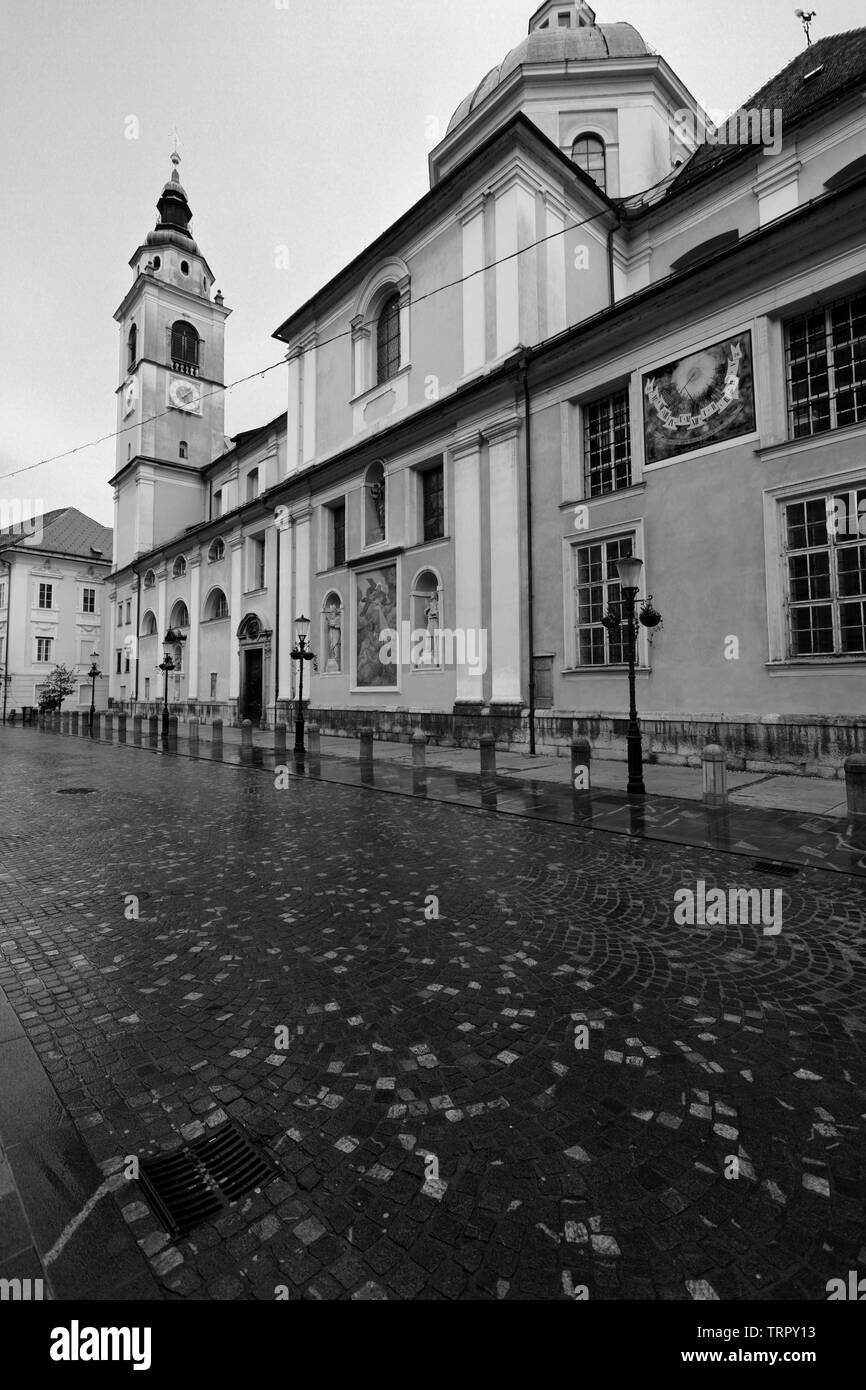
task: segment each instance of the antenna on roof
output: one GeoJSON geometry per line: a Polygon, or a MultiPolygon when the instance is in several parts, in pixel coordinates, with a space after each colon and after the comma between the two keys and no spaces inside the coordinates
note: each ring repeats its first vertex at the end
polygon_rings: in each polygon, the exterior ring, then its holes
{"type": "Polygon", "coordinates": [[[811,46],[810,27],[816,15],[815,11],[808,12],[798,7],[795,11],[795,15],[801,20],[806,36],[807,46],[811,46]]]}

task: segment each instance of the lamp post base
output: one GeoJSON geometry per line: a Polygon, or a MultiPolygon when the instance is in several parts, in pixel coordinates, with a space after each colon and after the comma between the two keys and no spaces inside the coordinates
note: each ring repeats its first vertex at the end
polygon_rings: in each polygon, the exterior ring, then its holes
{"type": "Polygon", "coordinates": [[[627,737],[628,777],[627,788],[627,794],[641,796],[647,795],[643,779],[641,734],[630,732],[627,737]]]}
{"type": "Polygon", "coordinates": [[[304,732],[304,719],[297,719],[295,723],[295,737],[294,750],[295,756],[303,757],[305,755],[304,732]]]}

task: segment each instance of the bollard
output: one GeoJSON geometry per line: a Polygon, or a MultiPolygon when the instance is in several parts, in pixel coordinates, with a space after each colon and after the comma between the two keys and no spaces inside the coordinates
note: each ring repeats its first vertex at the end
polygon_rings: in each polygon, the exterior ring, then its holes
{"type": "Polygon", "coordinates": [[[113,715],[110,713],[106,713],[104,720],[105,739],[110,742],[113,740],[113,715]]]}
{"type": "Polygon", "coordinates": [[[153,747],[157,745],[159,734],[159,717],[156,715],[150,715],[148,718],[148,737],[149,745],[153,747]]]}
{"type": "Polygon", "coordinates": [[[82,737],[88,737],[90,732],[90,713],[89,709],[81,712],[80,723],[80,733],[82,737]]]}
{"type": "Polygon", "coordinates": [[[309,754],[311,758],[316,759],[320,758],[320,726],[317,724],[311,724],[307,726],[307,745],[309,754]]]}
{"type": "Polygon", "coordinates": [[[275,723],[274,732],[274,756],[277,763],[283,764],[286,758],[287,740],[287,725],[283,722],[275,723]]]}
{"type": "Polygon", "coordinates": [[[142,715],[134,715],[132,723],[133,735],[133,745],[139,747],[142,745],[142,715]]]}
{"type": "Polygon", "coordinates": [[[725,753],[724,749],[718,744],[705,745],[702,755],[703,790],[703,805],[710,808],[727,806],[728,802],[725,753]]]}
{"type": "Polygon", "coordinates": [[[571,744],[571,778],[573,792],[591,791],[591,743],[584,737],[574,737],[571,744]]]}
{"type": "Polygon", "coordinates": [[[358,759],[363,767],[372,768],[373,762],[373,749],[374,729],[367,727],[359,729],[360,750],[358,759]]]}
{"type": "Polygon", "coordinates": [[[480,773],[482,783],[488,786],[495,786],[496,780],[496,750],[495,739],[492,734],[484,734],[479,738],[480,760],[480,773]]]}
{"type": "Polygon", "coordinates": [[[212,736],[211,740],[212,748],[212,755],[217,756],[222,756],[223,738],[223,719],[217,718],[212,721],[212,736]]]}
{"type": "Polygon", "coordinates": [[[199,751],[200,723],[198,717],[191,717],[189,721],[189,731],[188,735],[190,755],[197,755],[199,751]]]}
{"type": "Polygon", "coordinates": [[[177,747],[178,731],[178,715],[170,715],[168,723],[168,747],[176,752],[177,747]]]}
{"type": "Polygon", "coordinates": [[[79,712],[72,712],[70,716],[70,734],[75,737],[79,736],[79,712]]]}
{"type": "Polygon", "coordinates": [[[127,716],[125,712],[118,715],[118,742],[124,745],[127,741],[127,716]]]}
{"type": "Polygon", "coordinates": [[[242,756],[251,753],[253,746],[253,740],[252,736],[253,730],[252,722],[249,720],[243,720],[241,728],[241,748],[242,756]]]}
{"type": "Polygon", "coordinates": [[[67,712],[61,712],[61,733],[65,735],[69,733],[69,716],[67,712]]]}
{"type": "Polygon", "coordinates": [[[414,771],[426,772],[426,757],[427,737],[426,733],[420,730],[416,730],[413,734],[411,739],[412,749],[412,762],[414,771]]]}
{"type": "Polygon", "coordinates": [[[854,754],[847,758],[844,765],[845,775],[848,817],[859,820],[866,818],[866,754],[854,754]]]}

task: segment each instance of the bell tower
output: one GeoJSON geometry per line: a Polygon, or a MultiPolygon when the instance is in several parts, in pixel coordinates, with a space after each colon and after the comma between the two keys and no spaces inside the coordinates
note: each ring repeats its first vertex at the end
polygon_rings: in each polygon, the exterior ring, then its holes
{"type": "Polygon", "coordinates": [[[114,316],[119,326],[120,346],[117,394],[117,444],[115,486],[115,563],[118,567],[204,518],[204,486],[199,472],[224,450],[224,330],[229,313],[218,290],[214,294],[214,275],[191,233],[192,212],[178,173],[181,160],[175,141],[171,173],[158,199],[158,222],[130,259],[134,281],[114,316]]]}

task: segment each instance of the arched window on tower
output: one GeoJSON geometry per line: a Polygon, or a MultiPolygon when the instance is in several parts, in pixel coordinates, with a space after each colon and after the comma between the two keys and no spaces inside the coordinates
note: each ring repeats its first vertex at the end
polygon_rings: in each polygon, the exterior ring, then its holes
{"type": "Polygon", "coordinates": [[[134,323],[130,326],[127,343],[128,351],[127,370],[131,372],[135,367],[137,359],[137,328],[134,323]]]}
{"type": "Polygon", "coordinates": [[[572,161],[592,178],[602,190],[606,192],[606,155],[604,142],[600,137],[595,135],[585,134],[578,137],[573,143],[571,155],[572,161]]]}
{"type": "Polygon", "coordinates": [[[393,378],[399,370],[401,354],[400,329],[400,293],[394,292],[385,300],[379,316],[377,328],[377,383],[382,384],[393,378]]]}
{"type": "Polygon", "coordinates": [[[185,460],[188,456],[188,446],[187,441],[181,440],[179,443],[179,457],[185,460]]]}
{"type": "Polygon", "coordinates": [[[184,321],[177,321],[172,325],[171,338],[171,356],[174,369],[190,375],[197,375],[199,363],[199,338],[194,326],[184,321]]]}

